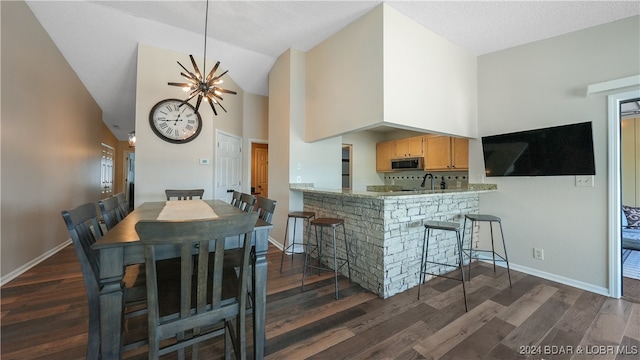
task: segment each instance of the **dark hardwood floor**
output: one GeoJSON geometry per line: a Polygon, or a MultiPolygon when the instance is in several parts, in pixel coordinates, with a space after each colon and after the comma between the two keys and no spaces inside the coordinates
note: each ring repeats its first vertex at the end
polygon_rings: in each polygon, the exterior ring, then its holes
{"type": "MultiPolygon", "coordinates": [[[[499,267],[495,275],[491,267],[482,263],[474,264],[473,278],[468,286],[469,313],[464,312],[460,282],[438,278],[423,284],[421,300],[417,301],[417,288],[384,300],[341,277],[340,286],[340,300],[334,300],[332,274],[316,275],[302,293],[300,287],[302,255],[297,255],[293,262],[287,261],[283,274],[279,273],[280,251],[273,246],[268,256],[269,270],[266,355],[268,359],[524,359],[640,359],[640,304],[624,300],[616,300],[517,272],[512,271],[513,287],[509,288],[505,270],[499,267]]],[[[79,266],[73,248],[69,246],[1,288],[1,358],[5,360],[16,359],[83,359],[85,354],[87,330],[87,304],[79,266]]],[[[200,350],[202,359],[221,359],[222,341],[214,339],[200,350]]],[[[143,347],[126,354],[127,359],[146,359],[146,351],[143,347]]],[[[137,328],[144,318],[127,323],[129,329],[137,328]]]]}

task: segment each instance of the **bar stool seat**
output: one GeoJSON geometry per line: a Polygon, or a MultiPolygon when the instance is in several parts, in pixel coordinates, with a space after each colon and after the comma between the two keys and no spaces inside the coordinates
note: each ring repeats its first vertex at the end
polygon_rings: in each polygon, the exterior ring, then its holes
{"type": "MultiPolygon", "coordinates": [[[[463,229],[465,229],[467,220],[471,220],[471,239],[469,243],[468,254],[469,260],[468,279],[470,282],[471,276],[471,259],[480,259],[477,253],[492,253],[494,274],[496,270],[496,260],[506,262],[510,288],[512,285],[510,271],[506,247],[501,222],[501,218],[493,215],[483,214],[467,214],[465,217],[464,225],[463,229]],[[488,222],[490,226],[491,238],[491,250],[481,249],[473,249],[473,230],[476,222],[488,222]],[[493,225],[495,222],[499,225],[503,245],[504,257],[499,254],[495,251],[493,229],[493,225]],[[476,256],[472,256],[475,251],[476,256]]],[[[464,237],[463,242],[464,244],[464,237]]]]}
{"type": "MultiPolygon", "coordinates": [[[[291,248],[291,261],[295,253],[296,237],[296,229],[297,219],[302,219],[303,225],[306,220],[307,225],[307,238],[309,239],[310,235],[311,225],[310,223],[311,219],[315,218],[316,214],[315,212],[307,211],[293,211],[288,214],[287,221],[284,238],[283,247],[283,251],[281,257],[281,261],[280,272],[282,272],[283,262],[285,254],[291,248]],[[292,239],[290,242],[288,237],[289,221],[292,217],[294,220],[294,230],[292,239]]],[[[302,242],[298,243],[303,245],[304,241],[304,237],[302,242]]]]}
{"type": "Polygon", "coordinates": [[[418,287],[418,299],[420,299],[420,289],[425,280],[425,275],[432,275],[460,281],[462,282],[463,294],[465,307],[465,311],[468,311],[466,295],[465,280],[464,276],[462,250],[462,244],[460,232],[462,231],[460,224],[455,222],[435,221],[425,221],[424,224],[425,230],[422,251],[422,255],[420,271],[420,277],[418,287]],[[454,231],[456,234],[456,242],[458,257],[458,264],[445,263],[430,261],[428,260],[429,242],[430,235],[433,230],[450,231],[454,231]],[[459,268],[461,276],[458,278],[433,272],[427,271],[427,264],[434,264],[442,266],[459,268]]]}
{"type": "Polygon", "coordinates": [[[348,277],[351,282],[351,274],[349,258],[349,245],[346,236],[346,232],[344,219],[336,218],[316,218],[309,223],[315,227],[315,237],[316,243],[313,247],[316,251],[317,254],[318,266],[309,264],[309,257],[313,251],[310,237],[308,239],[305,254],[305,261],[303,270],[302,285],[301,289],[304,291],[304,282],[306,275],[307,268],[330,271],[333,270],[322,265],[322,228],[332,228],[333,250],[333,267],[335,287],[335,298],[339,299],[338,282],[338,272],[346,263],[348,270],[348,277]],[[337,256],[337,244],[336,229],[342,225],[345,244],[345,250],[346,256],[343,258],[337,256]],[[320,236],[318,239],[318,228],[320,228],[320,236]],[[339,259],[342,263],[338,266],[338,261],[339,259]]]}

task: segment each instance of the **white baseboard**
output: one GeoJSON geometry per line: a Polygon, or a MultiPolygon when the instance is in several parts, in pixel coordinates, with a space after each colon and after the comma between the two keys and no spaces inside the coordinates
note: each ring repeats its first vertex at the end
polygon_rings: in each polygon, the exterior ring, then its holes
{"type": "MultiPolygon", "coordinates": [[[[548,280],[556,282],[601,295],[610,297],[610,293],[608,288],[598,286],[573,279],[542,271],[535,269],[523,266],[510,262],[510,269],[548,280]]],[[[506,268],[506,263],[497,260],[495,265],[506,268]]],[[[483,262],[492,263],[492,259],[481,259],[483,262]]]]}
{"type": "Polygon", "coordinates": [[[35,266],[53,255],[61,250],[68,245],[72,243],[71,239],[69,239],[50,250],[27,263],[18,268],[6,275],[0,278],[0,286],[4,286],[4,285],[17,277],[35,266]]]}

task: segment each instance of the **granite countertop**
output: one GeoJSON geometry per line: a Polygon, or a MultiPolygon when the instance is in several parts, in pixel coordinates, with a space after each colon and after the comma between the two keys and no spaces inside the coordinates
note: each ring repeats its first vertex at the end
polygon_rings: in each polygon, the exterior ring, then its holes
{"type": "Polygon", "coordinates": [[[419,196],[429,196],[449,194],[463,193],[467,192],[480,193],[492,192],[497,190],[496,184],[471,184],[466,188],[439,189],[433,190],[417,189],[419,190],[409,189],[403,189],[400,187],[381,185],[367,186],[368,191],[358,191],[338,189],[329,189],[315,188],[312,184],[290,183],[290,190],[304,192],[332,194],[340,194],[345,196],[364,197],[419,196]]]}

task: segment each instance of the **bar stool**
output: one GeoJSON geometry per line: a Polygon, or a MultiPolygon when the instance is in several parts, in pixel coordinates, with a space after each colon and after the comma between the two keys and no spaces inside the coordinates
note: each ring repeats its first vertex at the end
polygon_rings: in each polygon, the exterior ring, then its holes
{"type": "MultiPolygon", "coordinates": [[[[307,225],[307,238],[310,239],[311,222],[310,224],[311,219],[315,218],[315,212],[301,211],[295,211],[288,214],[288,215],[284,238],[283,247],[283,251],[281,257],[281,262],[280,271],[282,273],[283,261],[285,254],[289,249],[293,249],[291,252],[291,260],[293,260],[293,256],[295,252],[296,238],[296,227],[297,219],[302,219],[303,225],[306,220],[307,225]],[[289,221],[292,217],[294,220],[294,229],[293,238],[287,247],[288,237],[289,221]]],[[[299,244],[303,245],[303,242],[299,243],[299,244]]]]}
{"type": "Polygon", "coordinates": [[[465,306],[465,311],[468,311],[463,265],[462,246],[460,231],[461,233],[461,228],[459,223],[438,221],[425,221],[424,223],[425,231],[422,250],[422,255],[420,273],[420,282],[418,285],[418,300],[420,297],[420,290],[422,283],[424,283],[426,274],[462,281],[463,295],[465,306]],[[432,230],[454,231],[456,235],[458,258],[459,264],[455,265],[446,263],[441,263],[428,260],[429,240],[432,230]],[[461,277],[457,278],[430,272],[427,271],[427,263],[450,267],[455,267],[460,269],[461,277]]]}
{"type": "Polygon", "coordinates": [[[500,218],[494,215],[476,214],[467,214],[465,218],[463,230],[466,226],[467,219],[471,220],[471,239],[469,243],[469,262],[468,279],[471,279],[471,258],[480,259],[477,255],[474,257],[472,252],[481,253],[492,253],[494,273],[496,268],[495,265],[497,255],[499,261],[503,261],[506,263],[510,287],[512,286],[507,252],[500,218]],[[473,230],[476,222],[487,222],[490,224],[491,238],[491,250],[472,249],[473,239],[473,230]],[[493,223],[497,223],[499,225],[502,239],[504,253],[504,257],[495,252],[493,230],[493,223]]]}
{"type": "Polygon", "coordinates": [[[322,258],[322,228],[331,228],[333,232],[333,267],[335,283],[335,293],[336,301],[338,298],[338,271],[346,264],[348,268],[348,273],[349,281],[351,281],[351,273],[349,259],[349,245],[346,236],[346,231],[344,221],[343,219],[335,218],[316,218],[309,223],[315,227],[316,243],[315,247],[317,254],[318,266],[309,265],[309,257],[313,251],[312,248],[310,238],[308,239],[305,254],[305,261],[303,270],[302,285],[301,289],[304,291],[304,283],[307,268],[331,271],[329,268],[322,266],[321,262],[322,258]],[[346,258],[337,258],[337,246],[336,229],[338,226],[342,226],[345,245],[346,258]],[[320,238],[318,238],[318,228],[320,228],[320,238]],[[342,265],[338,266],[338,260],[342,261],[342,265]]]}

